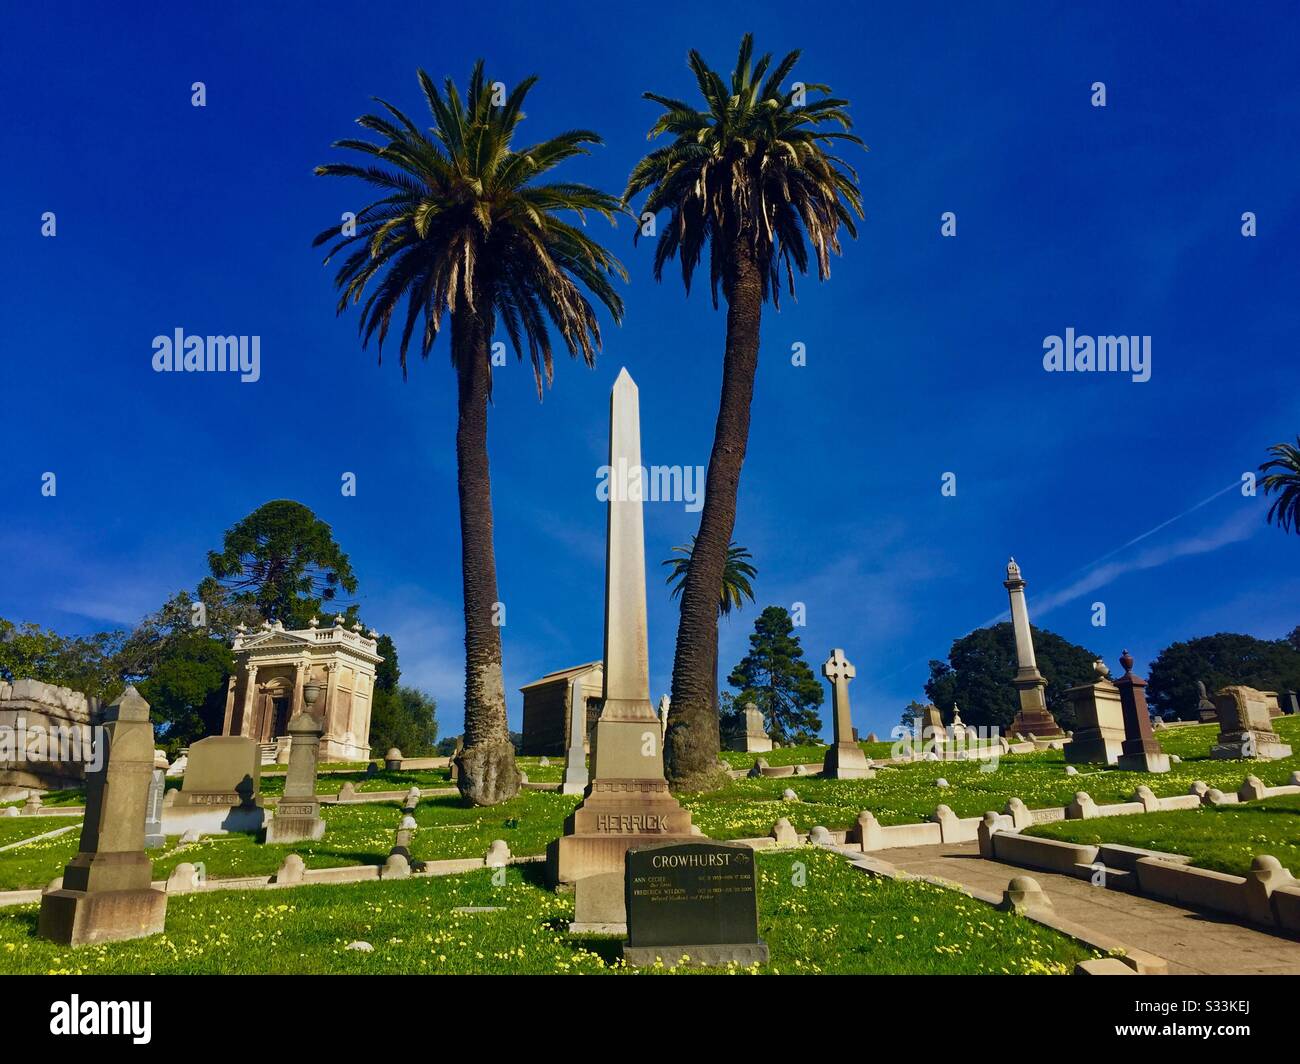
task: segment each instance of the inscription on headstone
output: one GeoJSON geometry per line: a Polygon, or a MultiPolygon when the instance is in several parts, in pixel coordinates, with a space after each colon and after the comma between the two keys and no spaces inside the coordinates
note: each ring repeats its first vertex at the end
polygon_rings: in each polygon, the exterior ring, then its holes
{"type": "Polygon", "coordinates": [[[660,845],[632,850],[626,854],[625,891],[628,937],[622,953],[629,965],[675,964],[684,955],[693,963],[707,965],[767,963],[768,947],[758,939],[757,882],[754,853],[747,845],[700,841],[660,845]]]}

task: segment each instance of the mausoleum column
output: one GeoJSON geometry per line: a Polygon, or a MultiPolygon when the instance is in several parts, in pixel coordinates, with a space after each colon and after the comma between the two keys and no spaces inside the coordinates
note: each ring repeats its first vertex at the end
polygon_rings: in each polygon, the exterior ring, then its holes
{"type": "Polygon", "coordinates": [[[243,709],[240,725],[240,736],[251,736],[252,718],[257,688],[257,678],[258,666],[250,663],[244,667],[246,674],[243,709]]]}
{"type": "Polygon", "coordinates": [[[305,683],[307,662],[305,658],[295,663],[295,676],[289,716],[290,720],[304,709],[303,692],[305,683]]]}

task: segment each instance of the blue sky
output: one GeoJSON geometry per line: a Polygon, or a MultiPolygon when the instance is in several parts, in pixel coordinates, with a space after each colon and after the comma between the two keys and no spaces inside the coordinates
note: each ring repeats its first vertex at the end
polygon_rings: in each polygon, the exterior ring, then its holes
{"type": "MultiPolygon", "coordinates": [[[[309,239],[362,201],[360,188],[311,174],[379,94],[419,116],[418,66],[462,81],[481,54],[494,81],[539,74],[523,129],[530,141],[577,125],[598,130],[607,144],[562,172],[619,193],[657,109],[640,92],[692,97],[689,47],[728,71],[743,30],[754,30],[759,50],[804,49],[796,75],[845,95],[870,152],[856,156],[868,218],[825,284],[803,280],[798,300],[767,311],[736,537],[756,555],[759,602],[722,626],[724,678],[763,604],[807,604],[803,643],[815,667],[838,645],[857,666],[853,718],[860,729],[888,729],[955,637],[1000,616],[1007,555],[1023,564],[1032,620],[1115,660],[1127,646],[1143,668],[1170,641],[1227,629],[1278,638],[1300,622],[1300,541],[1264,524],[1265,501],[1227,489],[1300,428],[1295,368],[1300,104],[1296,10],[1265,5],[1169,17],[1140,5],[849,5],[659,4],[651,26],[642,6],[502,3],[481,6],[296,4],[125,13],[58,3],[11,12],[0,54],[8,165],[0,181],[8,221],[0,274],[6,460],[0,468],[0,615],[81,633],[130,623],[200,577],[224,529],[269,498],[297,498],[330,523],[358,573],[364,618],[397,639],[404,677],[436,695],[445,730],[459,731],[463,677],[452,375],[442,346],[403,383],[395,361],[359,349],[354,316],[334,317],[332,280],[309,239]],[[177,329],[261,336],[261,381],[152,372],[152,337],[177,329]],[[1044,372],[1043,340],[1072,326],[1078,333],[1151,336],[1152,378],[1044,372]],[[1242,212],[1257,213],[1258,237],[1240,235],[1242,212]],[[942,212],[957,213],[957,237],[940,236],[942,212]],[[1106,83],[1107,107],[1090,105],[1093,81],[1106,83]],[[206,83],[207,107],[190,106],[193,82],[206,83]],[[57,237],[40,235],[43,212],[56,212],[57,237]],[[342,473],[357,473],[357,496],[340,495],[342,473]],[[57,473],[57,497],[40,495],[44,472],[57,473]],[[791,344],[806,344],[807,366],[791,366],[791,344]],[[943,473],[957,473],[957,495],[940,495],[943,473]],[[1091,624],[1095,601],[1106,603],[1107,627],[1091,624]]],[[[646,464],[706,464],[716,412],[725,319],[700,287],[687,299],[676,276],[653,282],[650,245],[595,221],[630,270],[625,325],[611,326],[595,371],[564,361],[541,405],[525,365],[498,370],[490,437],[510,719],[519,724],[520,683],[601,654],[604,515],[593,491],[606,448],[609,387],[624,364],[639,383],[646,464]]],[[[656,564],[694,531],[698,517],[668,503],[646,506],[653,697],[668,690],[676,616],[656,564]]]]}

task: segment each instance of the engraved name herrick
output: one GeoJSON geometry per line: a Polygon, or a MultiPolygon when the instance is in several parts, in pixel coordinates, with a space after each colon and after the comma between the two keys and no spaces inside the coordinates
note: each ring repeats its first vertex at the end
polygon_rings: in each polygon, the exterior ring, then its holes
{"type": "Polygon", "coordinates": [[[669,831],[667,817],[663,814],[599,814],[596,819],[596,830],[600,832],[626,834],[639,834],[669,831]]]}

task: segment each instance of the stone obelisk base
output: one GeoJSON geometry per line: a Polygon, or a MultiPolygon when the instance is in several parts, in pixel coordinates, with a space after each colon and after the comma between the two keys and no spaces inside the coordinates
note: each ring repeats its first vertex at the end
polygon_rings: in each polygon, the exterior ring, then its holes
{"type": "Polygon", "coordinates": [[[1049,739],[1060,739],[1066,736],[1046,705],[1045,696],[1046,680],[1034,669],[1032,674],[1018,675],[1014,682],[1019,694],[1020,708],[1009,729],[1012,737],[1018,735],[1049,739]]]}
{"type": "Polygon", "coordinates": [[[625,853],[630,849],[669,842],[695,840],[690,815],[669,792],[666,779],[596,779],[590,786],[586,798],[565,823],[565,835],[549,843],[547,855],[548,879],[552,886],[561,887],[572,885],[587,877],[609,873],[623,874],[625,853]]]}
{"type": "Polygon", "coordinates": [[[851,742],[836,742],[829,747],[824,758],[822,773],[824,777],[840,779],[867,779],[874,778],[875,772],[868,757],[858,744],[851,742]]]}
{"type": "Polygon", "coordinates": [[[160,933],[164,930],[167,902],[167,893],[149,887],[151,864],[141,851],[77,856],[70,862],[64,876],[65,887],[42,894],[37,936],[56,942],[74,946],[132,939],[160,933]],[[112,889],[120,883],[124,889],[112,889]]]}

